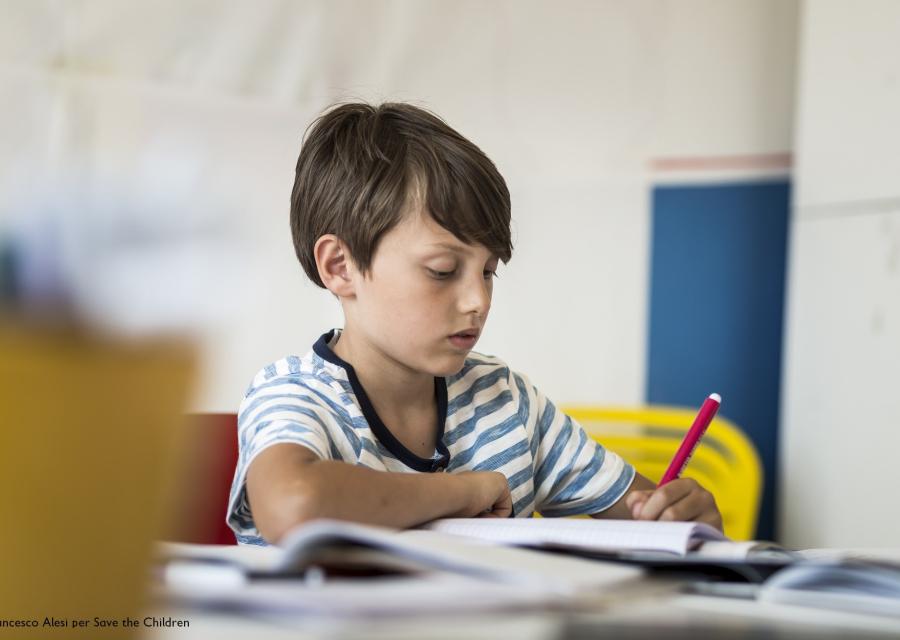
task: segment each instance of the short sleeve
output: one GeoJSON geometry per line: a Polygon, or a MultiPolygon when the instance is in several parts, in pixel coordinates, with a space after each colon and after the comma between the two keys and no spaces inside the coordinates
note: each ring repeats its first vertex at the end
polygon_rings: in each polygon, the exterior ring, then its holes
{"type": "Polygon", "coordinates": [[[635,476],[635,469],[615,453],[606,449],[590,437],[580,425],[562,412],[521,374],[513,374],[517,385],[522,392],[520,397],[528,412],[527,420],[534,426],[530,434],[534,461],[535,510],[546,516],[556,517],[598,513],[610,507],[622,497],[630,486],[635,476]]]}
{"type": "Polygon", "coordinates": [[[297,393],[279,393],[270,386],[267,394],[266,390],[251,391],[242,403],[238,418],[238,433],[239,455],[229,499],[227,522],[235,533],[238,542],[246,544],[265,544],[255,525],[246,493],[246,476],[248,467],[258,454],[274,444],[293,443],[306,447],[322,459],[336,459],[334,445],[327,427],[328,414],[326,410],[297,393]]]}

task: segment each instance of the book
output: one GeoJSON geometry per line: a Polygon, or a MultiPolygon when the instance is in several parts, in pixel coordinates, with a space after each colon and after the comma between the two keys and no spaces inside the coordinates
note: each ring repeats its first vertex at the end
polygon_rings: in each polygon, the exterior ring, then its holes
{"type": "Polygon", "coordinates": [[[527,519],[450,518],[437,520],[424,526],[426,530],[508,545],[598,553],[611,553],[620,554],[637,553],[681,557],[689,556],[736,560],[744,559],[755,552],[774,548],[770,543],[754,542],[733,542],[712,526],[703,523],[685,522],[552,518],[527,519]]]}
{"type": "Polygon", "coordinates": [[[162,596],[195,603],[342,614],[363,613],[446,611],[448,607],[466,610],[524,607],[565,601],[575,595],[635,588],[644,572],[639,568],[608,562],[600,562],[511,547],[500,547],[484,542],[426,530],[397,530],[339,521],[321,520],[300,526],[285,536],[278,547],[225,547],[162,542],[159,547],[162,580],[157,593],[162,596]]]}
{"type": "Polygon", "coordinates": [[[320,566],[343,559],[347,563],[356,564],[359,557],[365,554],[365,561],[371,563],[376,560],[387,563],[388,568],[408,572],[441,571],[506,582],[537,581],[547,585],[557,584],[562,588],[578,588],[594,585],[603,585],[634,573],[622,573],[619,566],[588,564],[577,559],[548,555],[525,549],[507,548],[499,549],[480,540],[462,539],[457,536],[422,529],[400,530],[333,520],[319,520],[297,528],[283,539],[280,545],[284,552],[274,571],[289,572],[313,565],[320,566]]]}

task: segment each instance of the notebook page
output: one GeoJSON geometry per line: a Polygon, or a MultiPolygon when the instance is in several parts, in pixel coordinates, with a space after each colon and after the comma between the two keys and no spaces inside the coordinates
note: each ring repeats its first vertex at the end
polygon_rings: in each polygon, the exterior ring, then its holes
{"type": "Polygon", "coordinates": [[[427,529],[444,533],[475,538],[500,544],[543,547],[554,546],[595,552],[646,551],[669,553],[682,556],[705,540],[727,540],[722,534],[710,526],[701,523],[618,520],[532,518],[510,519],[474,518],[470,519],[441,519],[426,525],[427,529]]]}

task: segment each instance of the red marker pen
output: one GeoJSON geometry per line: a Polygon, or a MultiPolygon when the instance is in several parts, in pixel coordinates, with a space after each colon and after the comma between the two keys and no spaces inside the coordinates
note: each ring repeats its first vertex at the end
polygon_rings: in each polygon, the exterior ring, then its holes
{"type": "Polygon", "coordinates": [[[713,393],[705,400],[691,426],[680,445],[671,462],[658,484],[658,488],[677,478],[686,466],[705,432],[716,414],[721,402],[720,394],[713,393]]]}

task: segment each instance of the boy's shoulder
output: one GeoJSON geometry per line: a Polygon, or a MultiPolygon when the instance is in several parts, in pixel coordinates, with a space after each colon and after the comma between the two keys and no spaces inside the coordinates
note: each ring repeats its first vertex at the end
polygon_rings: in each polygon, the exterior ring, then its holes
{"type": "Polygon", "coordinates": [[[314,351],[311,350],[303,356],[288,355],[263,367],[255,374],[244,395],[245,399],[257,394],[286,385],[291,385],[297,387],[312,387],[320,389],[324,387],[336,387],[342,391],[350,385],[342,368],[331,366],[314,351]]]}

